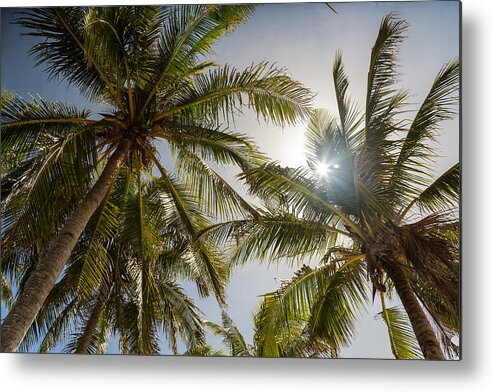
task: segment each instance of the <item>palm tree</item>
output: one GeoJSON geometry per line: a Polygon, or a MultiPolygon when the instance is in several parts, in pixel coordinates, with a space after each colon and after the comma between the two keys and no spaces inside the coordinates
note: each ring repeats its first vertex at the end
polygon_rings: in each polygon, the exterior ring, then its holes
{"type": "Polygon", "coordinates": [[[407,94],[394,88],[397,49],[404,36],[407,23],[389,14],[383,19],[371,56],[365,110],[362,114],[347,96],[349,83],[340,54],[336,55],[333,71],[338,118],[325,110],[314,110],[306,135],[307,167],[284,168],[274,162],[245,172],[243,176],[250,186],[250,191],[265,201],[265,211],[259,217],[222,223],[206,230],[203,235],[219,243],[230,243],[233,265],[243,263],[250,259],[320,261],[319,267],[305,266],[276,292],[266,294],[257,318],[257,340],[264,343],[264,355],[275,356],[283,350],[283,333],[289,336],[292,325],[300,322],[306,335],[325,341],[335,353],[351,342],[358,313],[379,293],[382,310],[380,316],[387,326],[394,355],[399,358],[416,358],[422,354],[426,359],[445,359],[444,352],[456,356],[458,348],[452,340],[459,332],[459,228],[457,208],[459,197],[459,163],[436,178],[430,169],[435,157],[433,142],[442,121],[452,118],[457,100],[460,67],[457,59],[453,59],[440,70],[423,102],[412,120],[405,120],[404,104],[407,94]],[[395,291],[403,307],[387,308],[386,301],[395,291]],[[367,288],[367,280],[371,282],[372,296],[367,288]]]}
{"type": "MultiPolygon", "coordinates": [[[[18,97],[8,97],[2,100],[2,156],[7,156],[8,166],[1,167],[7,186],[2,185],[5,235],[4,247],[20,264],[31,258],[38,261],[32,264],[16,300],[2,324],[1,350],[5,352],[16,350],[63,270],[86,225],[111,191],[122,167],[127,167],[127,183],[137,183],[136,209],[142,211],[142,183],[157,170],[160,179],[153,183],[174,206],[174,210],[193,247],[194,256],[201,260],[200,269],[221,304],[224,300],[221,262],[214,257],[197,234],[201,227],[190,215],[188,201],[193,193],[201,197],[201,206],[227,216],[234,212],[253,213],[242,199],[207,163],[234,164],[245,170],[262,162],[263,157],[247,137],[230,132],[220,126],[246,106],[276,124],[290,123],[307,115],[311,98],[309,91],[286,75],[285,71],[263,62],[240,71],[230,66],[219,66],[206,59],[214,43],[227,32],[246,20],[253,10],[253,6],[201,5],[156,7],[80,7],[40,8],[21,13],[16,22],[29,30],[28,34],[43,39],[30,50],[40,64],[45,64],[50,78],[63,78],[78,88],[87,97],[104,105],[99,116],[61,103],[34,99],[28,102],[18,97]],[[164,140],[179,164],[179,177],[170,172],[160,160],[157,148],[158,140],[164,140]]],[[[141,234],[147,230],[139,225],[141,234]]]]}
{"type": "MultiPolygon", "coordinates": [[[[127,168],[123,168],[108,199],[103,202],[87,225],[65,268],[61,277],[55,285],[19,347],[20,351],[31,351],[36,344],[41,352],[51,351],[57,344],[65,343],[64,352],[87,353],[103,353],[106,348],[108,339],[113,336],[120,340],[120,353],[150,355],[159,353],[159,329],[164,332],[172,350],[176,353],[178,335],[189,349],[204,345],[203,324],[200,313],[193,302],[177,284],[176,280],[190,280],[196,283],[200,290],[207,292],[214,289],[205,276],[200,275],[200,259],[193,256],[193,245],[181,228],[172,204],[154,184],[159,179],[153,179],[142,185],[142,217],[136,204],[139,199],[136,183],[126,184],[127,168]],[[139,220],[146,224],[136,225],[139,220]]],[[[190,209],[190,216],[204,220],[201,209],[190,209]]],[[[191,207],[196,207],[197,200],[192,200],[191,207]]]]}

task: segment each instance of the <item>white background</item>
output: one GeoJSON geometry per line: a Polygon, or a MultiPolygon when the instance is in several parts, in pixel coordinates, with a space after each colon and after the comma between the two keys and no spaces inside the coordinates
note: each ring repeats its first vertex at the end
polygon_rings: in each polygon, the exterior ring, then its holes
{"type": "MultiPolygon", "coordinates": [[[[489,235],[492,221],[491,162],[493,155],[493,128],[491,130],[493,57],[492,53],[493,27],[491,1],[463,0],[463,51],[462,55],[463,75],[462,128],[463,208],[463,360],[459,362],[436,363],[365,360],[310,360],[288,359],[280,360],[233,358],[132,357],[114,356],[84,357],[85,356],[0,354],[0,384],[3,391],[45,390],[60,391],[136,390],[140,392],[151,390],[186,391],[233,390],[258,392],[262,390],[283,391],[310,391],[314,389],[373,392],[391,388],[397,391],[487,391],[493,388],[493,340],[492,336],[493,318],[492,290],[493,284],[493,257],[490,248],[493,244],[493,238],[489,235]]],[[[57,1],[22,1],[2,0],[1,6],[60,5],[57,1]]],[[[84,4],[122,4],[126,1],[94,1],[84,0],[84,4]]],[[[63,0],[64,5],[75,4],[79,2],[63,0]]],[[[125,3],[146,3],[134,0],[125,3]]]]}

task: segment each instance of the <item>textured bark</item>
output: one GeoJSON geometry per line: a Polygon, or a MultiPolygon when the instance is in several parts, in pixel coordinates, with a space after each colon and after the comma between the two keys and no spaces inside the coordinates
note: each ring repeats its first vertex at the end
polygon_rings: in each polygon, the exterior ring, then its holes
{"type": "Polygon", "coordinates": [[[79,339],[75,353],[82,354],[86,354],[90,344],[93,336],[97,328],[99,318],[104,306],[104,293],[101,291],[97,299],[93,309],[89,318],[86,324],[84,331],[82,335],[79,339]]]}
{"type": "Polygon", "coordinates": [[[84,228],[104,198],[109,188],[116,177],[130,147],[130,142],[124,139],[108,161],[101,175],[89,192],[72,214],[60,231],[51,242],[46,254],[32,275],[27,282],[23,291],[13,306],[2,324],[0,350],[2,352],[14,352],[18,347],[61,273],[84,228]]]}
{"type": "Polygon", "coordinates": [[[406,311],[417,339],[420,347],[425,359],[436,360],[444,360],[445,358],[438,340],[425,313],[419,303],[401,267],[393,263],[382,263],[387,274],[393,282],[396,290],[406,311]]]}

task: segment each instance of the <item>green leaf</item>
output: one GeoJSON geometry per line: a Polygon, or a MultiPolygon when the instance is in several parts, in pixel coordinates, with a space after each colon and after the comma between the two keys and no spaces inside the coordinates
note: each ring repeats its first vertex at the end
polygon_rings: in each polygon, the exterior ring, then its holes
{"type": "Polygon", "coordinates": [[[184,117],[207,119],[217,124],[221,118],[230,119],[232,115],[238,113],[243,106],[247,106],[256,112],[258,116],[277,125],[289,124],[308,115],[312,95],[309,90],[289,77],[284,69],[279,69],[267,63],[261,63],[249,67],[243,71],[239,71],[233,67],[227,65],[196,76],[193,82],[183,87],[173,106],[156,115],[153,121],[157,122],[176,114],[184,117]]]}
{"type": "Polygon", "coordinates": [[[115,81],[111,79],[110,74],[105,68],[107,63],[99,64],[88,56],[84,40],[85,19],[87,11],[87,7],[58,7],[56,8],[37,8],[21,13],[15,22],[30,30],[27,34],[44,39],[32,48],[30,52],[35,58],[37,65],[46,64],[46,71],[50,79],[56,79],[61,76],[70,83],[78,87],[82,93],[91,98],[106,96],[106,88],[110,91],[113,98],[117,97],[114,85],[115,81]]]}
{"type": "Polygon", "coordinates": [[[358,311],[366,300],[366,288],[363,282],[364,275],[362,265],[357,263],[350,263],[340,268],[330,263],[316,268],[305,266],[297,272],[294,278],[284,283],[278,291],[265,294],[260,309],[256,317],[256,331],[255,338],[262,350],[259,355],[266,356],[281,356],[283,348],[278,344],[283,341],[281,334],[285,333],[289,336],[292,324],[300,321],[305,324],[305,330],[310,338],[323,340],[332,348],[336,350],[349,344],[354,332],[354,324],[358,311]]]}
{"type": "Polygon", "coordinates": [[[392,352],[396,359],[421,359],[422,355],[412,327],[407,316],[401,307],[397,306],[386,308],[383,293],[381,294],[383,312],[378,313],[376,317],[384,321],[387,327],[391,348],[392,352]]]}
{"type": "Polygon", "coordinates": [[[430,186],[423,190],[415,200],[416,205],[422,209],[427,211],[434,212],[442,211],[453,208],[457,208],[460,196],[460,170],[459,163],[457,163],[435,180],[430,186]]]}
{"type": "Polygon", "coordinates": [[[298,218],[290,214],[278,215],[264,214],[252,219],[241,220],[219,223],[204,230],[202,235],[212,242],[229,246],[232,253],[230,262],[234,265],[240,265],[252,260],[266,261],[270,263],[277,262],[283,262],[294,263],[308,257],[322,258],[331,246],[335,244],[339,235],[348,234],[331,226],[298,218]]]}

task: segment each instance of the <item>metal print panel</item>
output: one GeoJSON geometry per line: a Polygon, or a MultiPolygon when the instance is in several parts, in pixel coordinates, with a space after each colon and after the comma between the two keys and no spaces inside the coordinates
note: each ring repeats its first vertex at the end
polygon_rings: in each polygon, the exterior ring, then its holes
{"type": "Polygon", "coordinates": [[[460,168],[459,163],[460,3],[455,1],[380,2],[176,5],[103,7],[1,8],[1,240],[1,352],[324,358],[386,358],[440,360],[460,359],[460,168]]]}

